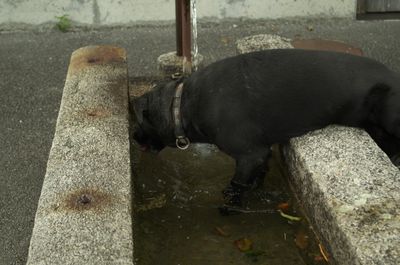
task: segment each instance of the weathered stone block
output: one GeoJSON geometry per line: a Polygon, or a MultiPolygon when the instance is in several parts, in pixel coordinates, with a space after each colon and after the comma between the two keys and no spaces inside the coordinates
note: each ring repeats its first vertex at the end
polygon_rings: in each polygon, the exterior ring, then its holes
{"type": "Polygon", "coordinates": [[[128,82],[125,50],[116,47],[104,46],[90,46],[76,50],[72,55],[64,90],[55,133],[35,220],[27,264],[31,265],[42,264],[91,264],[95,265],[106,264],[133,264],[132,209],[132,192],[128,126],[128,82]]]}

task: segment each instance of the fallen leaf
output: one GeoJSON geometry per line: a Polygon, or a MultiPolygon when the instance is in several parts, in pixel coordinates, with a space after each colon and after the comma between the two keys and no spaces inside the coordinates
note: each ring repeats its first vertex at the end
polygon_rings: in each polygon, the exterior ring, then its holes
{"type": "Polygon", "coordinates": [[[308,246],[309,241],[309,237],[307,233],[303,230],[300,230],[296,233],[295,238],[295,243],[297,247],[303,250],[307,248],[308,246]]]}
{"type": "Polygon", "coordinates": [[[283,211],[288,210],[289,206],[289,203],[287,202],[282,202],[284,203],[279,203],[277,206],[278,209],[283,211]]]}
{"type": "Polygon", "coordinates": [[[221,236],[226,237],[230,236],[230,234],[225,231],[220,227],[215,227],[215,230],[216,234],[221,236]]]}
{"type": "Polygon", "coordinates": [[[246,252],[252,249],[253,242],[250,239],[246,238],[242,238],[234,241],[234,245],[242,252],[246,252]]]}
{"type": "Polygon", "coordinates": [[[325,261],[325,259],[322,255],[318,255],[314,257],[314,261],[319,262],[325,261]]]}
{"type": "Polygon", "coordinates": [[[301,217],[294,216],[283,213],[281,210],[278,210],[278,211],[282,217],[283,217],[291,221],[301,221],[301,217]]]}
{"type": "Polygon", "coordinates": [[[152,198],[148,198],[147,201],[149,202],[142,204],[144,205],[139,205],[137,210],[140,212],[141,211],[148,211],[154,209],[162,208],[166,205],[167,201],[167,199],[166,194],[160,194],[157,196],[152,198]]]}
{"type": "Polygon", "coordinates": [[[328,255],[326,250],[325,249],[322,244],[317,245],[319,246],[320,252],[323,257],[327,263],[328,261],[329,263],[329,255],[328,255]]]}

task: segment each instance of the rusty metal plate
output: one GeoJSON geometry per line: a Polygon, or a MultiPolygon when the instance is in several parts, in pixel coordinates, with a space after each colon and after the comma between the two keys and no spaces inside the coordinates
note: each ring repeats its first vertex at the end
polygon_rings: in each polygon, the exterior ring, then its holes
{"type": "Polygon", "coordinates": [[[361,56],[363,56],[363,52],[361,49],[342,42],[329,40],[319,39],[296,39],[291,41],[292,46],[295,48],[299,49],[316,50],[333,51],[347,53],[356,55],[361,56]]]}

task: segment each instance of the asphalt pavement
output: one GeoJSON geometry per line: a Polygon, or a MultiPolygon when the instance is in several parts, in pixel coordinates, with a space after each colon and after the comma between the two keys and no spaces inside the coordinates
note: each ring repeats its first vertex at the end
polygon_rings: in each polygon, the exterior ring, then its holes
{"type": "MultiPolygon", "coordinates": [[[[7,27],[7,30],[0,28],[0,265],[25,264],[36,210],[58,114],[59,106],[71,53],[82,46],[104,44],[116,45],[127,49],[130,78],[157,75],[156,59],[161,54],[175,50],[175,29],[172,23],[152,23],[147,25],[128,25],[117,27],[99,27],[93,28],[77,27],[66,33],[62,33],[48,26],[17,28],[7,27]]],[[[199,50],[204,57],[206,64],[236,54],[235,41],[242,37],[260,33],[276,34],[289,38],[322,38],[342,41],[361,48],[365,55],[379,60],[400,73],[400,21],[356,21],[345,19],[310,20],[294,19],[292,20],[258,21],[238,20],[206,22],[200,23],[198,40],[199,50]]]]}

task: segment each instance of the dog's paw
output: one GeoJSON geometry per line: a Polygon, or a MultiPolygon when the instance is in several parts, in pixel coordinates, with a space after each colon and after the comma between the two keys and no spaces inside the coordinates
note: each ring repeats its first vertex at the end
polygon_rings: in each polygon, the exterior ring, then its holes
{"type": "Polygon", "coordinates": [[[228,185],[222,192],[225,204],[231,206],[241,206],[242,202],[241,198],[242,196],[242,192],[240,189],[236,188],[231,185],[228,185]]]}

